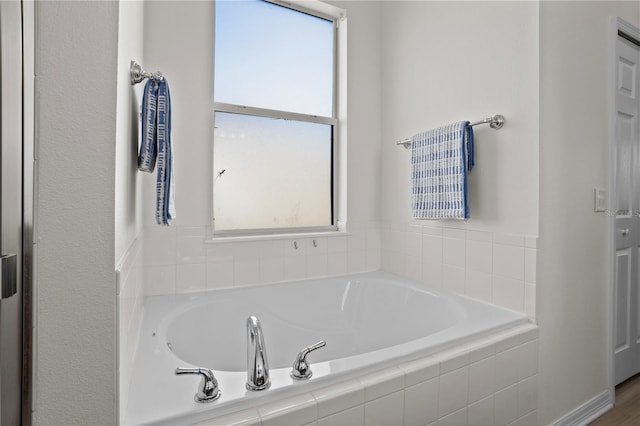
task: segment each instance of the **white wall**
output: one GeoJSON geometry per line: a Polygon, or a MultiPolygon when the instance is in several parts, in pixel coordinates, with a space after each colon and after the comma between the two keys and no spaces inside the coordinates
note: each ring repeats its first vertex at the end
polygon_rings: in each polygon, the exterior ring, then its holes
{"type": "Polygon", "coordinates": [[[538,261],[538,317],[540,329],[540,419],[542,424],[549,424],[585,402],[607,390],[608,328],[608,284],[609,252],[607,232],[608,218],[602,213],[593,213],[593,187],[608,188],[609,46],[608,27],[611,16],[619,16],[637,26],[640,22],[640,4],[636,2],[554,2],[540,3],[540,231],[538,261]]]}
{"type": "Polygon", "coordinates": [[[425,283],[484,300],[535,316],[535,275],[538,198],[538,4],[534,2],[405,2],[392,1],[383,3],[382,38],[382,170],[383,268],[425,283]],[[477,121],[495,114],[503,114],[507,121],[502,129],[494,130],[485,125],[474,127],[476,142],[476,166],[469,175],[470,220],[465,221],[415,221],[410,218],[410,151],[395,143],[420,131],[461,120],[477,121]]]}
{"type": "Polygon", "coordinates": [[[130,83],[130,61],[134,60],[145,68],[143,52],[144,1],[122,1],[119,6],[118,30],[117,103],[115,181],[116,187],[115,214],[115,260],[120,260],[127,249],[140,234],[142,227],[142,194],[141,177],[137,170],[137,154],[139,134],[138,127],[143,82],[133,87],[130,83]]]}
{"type": "Polygon", "coordinates": [[[118,386],[118,406],[120,417],[124,415],[128,398],[128,392],[133,363],[133,358],[143,312],[142,304],[144,280],[142,274],[141,257],[142,223],[142,177],[137,168],[137,152],[139,136],[138,128],[140,104],[143,84],[132,86],[130,82],[130,61],[135,60],[139,65],[145,66],[143,51],[144,1],[125,1],[119,3],[118,16],[118,46],[115,172],[115,245],[117,306],[118,354],[117,368],[118,386]]]}
{"type": "Polygon", "coordinates": [[[385,223],[416,224],[428,223],[434,226],[456,227],[523,235],[537,235],[538,183],[538,8],[537,2],[433,2],[429,1],[407,2],[390,1],[383,4],[382,70],[383,110],[382,147],[383,151],[382,218],[385,223]],[[506,123],[501,130],[492,130],[486,125],[474,127],[476,139],[476,166],[469,176],[470,220],[465,222],[447,221],[412,221],[410,210],[410,152],[394,143],[421,131],[460,120],[476,121],[499,113],[506,117],[506,123]]]}
{"type": "Polygon", "coordinates": [[[380,189],[382,182],[382,173],[380,169],[382,116],[381,111],[381,69],[382,57],[380,49],[381,37],[381,3],[373,1],[329,1],[333,5],[346,9],[348,18],[347,53],[348,74],[347,83],[348,120],[347,151],[347,221],[354,223],[376,222],[381,220],[380,209],[382,195],[380,189]]]}
{"type": "Polygon", "coordinates": [[[38,161],[37,198],[37,250],[35,380],[35,425],[94,424],[114,424],[116,408],[116,310],[114,258],[116,99],[118,2],[37,2],[36,77],[36,141],[38,161]]]}
{"type": "Polygon", "coordinates": [[[346,8],[348,17],[348,114],[346,159],[348,200],[341,208],[348,221],[348,229],[351,235],[334,238],[316,237],[317,247],[313,247],[311,238],[300,240],[300,250],[293,250],[293,239],[244,243],[204,244],[205,238],[211,234],[212,176],[213,2],[182,2],[145,2],[145,19],[144,42],[145,68],[162,71],[169,82],[172,98],[172,130],[175,164],[177,218],[169,228],[155,225],[155,175],[143,176],[143,208],[145,276],[147,294],[161,294],[251,283],[378,269],[380,265],[379,207],[381,174],[380,169],[380,76],[379,25],[379,5],[374,2],[333,2],[337,6],[346,8]]]}

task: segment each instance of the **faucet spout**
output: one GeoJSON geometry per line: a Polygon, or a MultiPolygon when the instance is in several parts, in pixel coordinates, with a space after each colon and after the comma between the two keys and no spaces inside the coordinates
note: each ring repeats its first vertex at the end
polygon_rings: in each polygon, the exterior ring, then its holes
{"type": "Polygon", "coordinates": [[[264,338],[259,319],[254,316],[250,316],[247,320],[246,326],[247,330],[247,379],[246,388],[251,391],[257,391],[269,388],[270,384],[269,372],[269,368],[264,338]]]}

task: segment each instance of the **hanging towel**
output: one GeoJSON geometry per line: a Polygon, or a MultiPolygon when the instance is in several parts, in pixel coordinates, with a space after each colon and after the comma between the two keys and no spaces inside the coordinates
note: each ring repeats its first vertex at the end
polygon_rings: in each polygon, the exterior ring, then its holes
{"type": "Polygon", "coordinates": [[[138,164],[139,170],[152,173],[157,164],[156,193],[156,222],[161,225],[170,225],[172,219],[176,218],[174,197],[175,191],[172,145],[171,136],[171,110],[170,91],[165,78],[158,80],[152,79],[148,80],[144,90],[141,115],[142,123],[142,140],[139,153],[138,164]]]}
{"type": "Polygon", "coordinates": [[[141,124],[142,122],[141,142],[138,159],[138,170],[151,173],[155,167],[157,151],[157,140],[156,127],[158,82],[152,79],[148,79],[144,87],[141,110],[141,124]]]}
{"type": "Polygon", "coordinates": [[[413,219],[469,219],[467,178],[467,174],[474,166],[474,149],[473,130],[468,121],[462,121],[417,134],[412,137],[411,173],[412,183],[412,205],[413,219]]]}

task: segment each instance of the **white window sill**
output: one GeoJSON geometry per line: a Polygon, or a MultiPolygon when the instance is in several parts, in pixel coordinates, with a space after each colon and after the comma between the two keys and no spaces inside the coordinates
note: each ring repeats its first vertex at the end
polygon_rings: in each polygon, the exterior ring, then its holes
{"type": "Polygon", "coordinates": [[[226,236],[210,237],[204,240],[205,244],[218,244],[222,243],[245,242],[259,241],[280,240],[302,239],[317,238],[329,238],[350,236],[350,233],[343,231],[328,231],[326,232],[292,233],[290,234],[272,234],[258,235],[236,236],[226,236]]]}

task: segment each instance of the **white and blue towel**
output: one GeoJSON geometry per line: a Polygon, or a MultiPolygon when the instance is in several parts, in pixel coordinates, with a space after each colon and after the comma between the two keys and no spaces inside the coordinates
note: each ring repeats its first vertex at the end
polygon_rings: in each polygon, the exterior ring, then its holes
{"type": "Polygon", "coordinates": [[[141,112],[142,129],[141,134],[141,144],[138,159],[138,170],[151,173],[157,164],[156,195],[156,222],[161,225],[170,225],[171,220],[176,218],[174,200],[175,188],[173,172],[173,156],[171,142],[171,105],[169,88],[166,80],[163,78],[158,80],[149,78],[144,89],[141,112]]]}
{"type": "Polygon", "coordinates": [[[469,219],[469,212],[467,174],[474,167],[474,145],[473,130],[468,121],[462,121],[417,134],[412,137],[411,173],[412,185],[412,211],[414,219],[469,219]]]}

